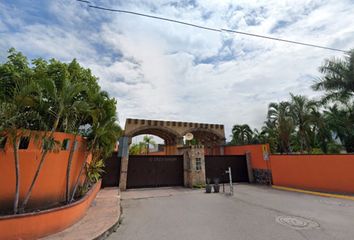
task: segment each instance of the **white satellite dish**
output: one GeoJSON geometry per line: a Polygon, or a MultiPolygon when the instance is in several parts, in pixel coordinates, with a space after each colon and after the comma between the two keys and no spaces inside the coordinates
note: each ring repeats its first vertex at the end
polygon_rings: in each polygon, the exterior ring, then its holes
{"type": "Polygon", "coordinates": [[[193,139],[193,137],[194,137],[192,133],[188,132],[185,136],[185,140],[189,141],[193,139]]]}

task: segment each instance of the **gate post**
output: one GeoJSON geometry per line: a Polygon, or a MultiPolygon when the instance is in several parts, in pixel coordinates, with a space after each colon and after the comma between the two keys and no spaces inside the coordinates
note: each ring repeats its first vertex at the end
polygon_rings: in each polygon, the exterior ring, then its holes
{"type": "Polygon", "coordinates": [[[248,151],[245,153],[246,157],[247,166],[249,181],[250,183],[254,183],[255,182],[253,172],[251,161],[251,152],[248,151]]]}
{"type": "Polygon", "coordinates": [[[121,157],[121,161],[120,174],[119,188],[121,191],[125,191],[126,190],[127,180],[128,161],[129,159],[129,137],[125,136],[124,136],[119,139],[119,147],[118,156],[121,157]]]}
{"type": "Polygon", "coordinates": [[[189,187],[191,188],[196,185],[204,185],[206,181],[205,178],[205,165],[204,146],[200,145],[193,145],[181,149],[179,150],[183,150],[184,166],[184,185],[185,187],[189,187]]]}

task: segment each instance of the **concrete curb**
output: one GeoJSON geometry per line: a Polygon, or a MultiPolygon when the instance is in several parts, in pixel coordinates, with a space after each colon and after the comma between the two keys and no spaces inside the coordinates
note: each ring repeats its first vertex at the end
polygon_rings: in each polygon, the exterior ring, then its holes
{"type": "Polygon", "coordinates": [[[312,191],[299,189],[287,187],[272,185],[272,188],[279,190],[289,191],[302,193],[307,194],[315,195],[318,196],[335,198],[344,199],[354,201],[354,196],[352,196],[336,194],[327,193],[319,192],[312,191]]]}
{"type": "Polygon", "coordinates": [[[116,231],[120,224],[122,220],[122,215],[121,196],[118,188],[102,188],[98,193],[95,199],[92,203],[85,216],[79,221],[73,225],[63,231],[49,236],[43,239],[44,240],[97,240],[106,239],[112,232],[116,231]]]}
{"type": "Polygon", "coordinates": [[[117,231],[123,219],[123,209],[121,205],[121,199],[120,199],[119,203],[120,213],[117,222],[114,224],[100,235],[92,239],[93,240],[103,240],[109,237],[112,233],[117,231]]]}

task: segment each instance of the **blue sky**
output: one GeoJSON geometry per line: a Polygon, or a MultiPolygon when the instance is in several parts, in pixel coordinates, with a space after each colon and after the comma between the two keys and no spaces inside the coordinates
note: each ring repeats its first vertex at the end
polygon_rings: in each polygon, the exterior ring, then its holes
{"type": "MultiPolygon", "coordinates": [[[[9,48],[13,47],[30,57],[56,58],[66,62],[76,58],[84,66],[92,69],[93,73],[100,78],[100,85],[118,100],[118,117],[123,126],[127,117],[192,121],[225,124],[227,136],[233,124],[249,123],[252,128],[261,126],[266,116],[268,102],[286,100],[291,92],[315,97],[319,95],[311,90],[310,86],[319,75],[318,68],[325,58],[342,56],[341,53],[224,33],[215,33],[180,25],[135,16],[105,12],[87,8],[86,4],[71,0],[43,1],[6,1],[0,1],[0,60],[3,61],[9,48]]],[[[141,0],[113,1],[92,0],[92,4],[161,16],[217,28],[225,28],[313,43],[330,47],[345,49],[354,48],[354,30],[352,22],[354,10],[354,1],[338,0],[321,1],[317,0],[297,1],[213,1],[209,0],[197,1],[166,1],[162,0],[150,1],[141,0]]]]}

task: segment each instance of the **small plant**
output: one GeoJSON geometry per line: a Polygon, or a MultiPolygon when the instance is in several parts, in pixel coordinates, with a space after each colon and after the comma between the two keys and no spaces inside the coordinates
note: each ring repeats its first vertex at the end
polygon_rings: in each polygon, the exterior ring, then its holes
{"type": "Polygon", "coordinates": [[[101,176],[101,174],[105,171],[103,170],[104,166],[104,162],[102,158],[101,160],[93,161],[88,165],[87,166],[87,176],[90,182],[93,183],[97,183],[101,176]]]}
{"type": "Polygon", "coordinates": [[[194,188],[200,189],[205,188],[206,185],[201,183],[197,183],[199,184],[194,184],[193,187],[194,188]]]}
{"type": "Polygon", "coordinates": [[[215,193],[219,193],[220,189],[220,187],[219,182],[220,182],[219,178],[214,178],[214,184],[213,188],[214,186],[214,191],[215,193]]]}
{"type": "Polygon", "coordinates": [[[206,188],[206,193],[211,193],[212,189],[212,185],[210,183],[210,178],[207,178],[206,181],[206,185],[205,190],[206,188]]]}

